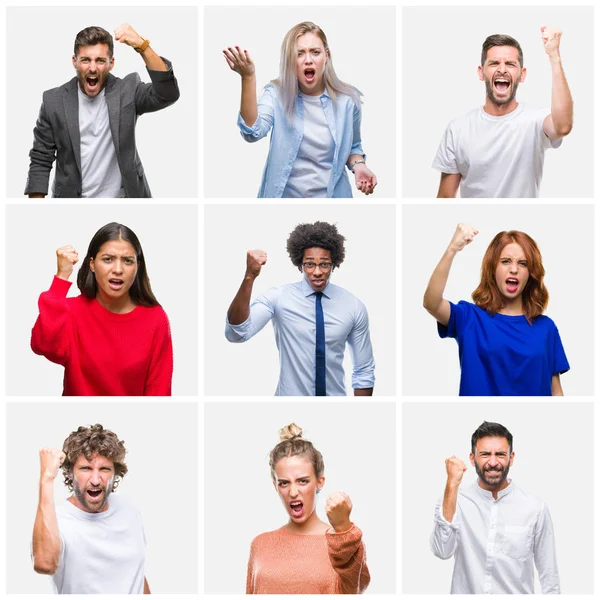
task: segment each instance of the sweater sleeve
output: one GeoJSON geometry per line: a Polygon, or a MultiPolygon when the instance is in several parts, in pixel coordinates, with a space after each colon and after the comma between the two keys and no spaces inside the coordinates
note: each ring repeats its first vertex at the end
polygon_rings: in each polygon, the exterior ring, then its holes
{"type": "Polygon", "coordinates": [[[246,594],[254,594],[254,542],[252,542],[250,553],[248,561],[247,571],[246,588],[246,594]]]}
{"type": "Polygon", "coordinates": [[[364,593],[370,581],[370,576],[366,561],[366,553],[364,544],[362,540],[362,531],[354,524],[348,531],[339,533],[333,532],[327,532],[326,537],[330,561],[339,578],[336,593],[351,594],[364,593]]]}
{"type": "Polygon", "coordinates": [[[64,366],[69,361],[70,347],[73,326],[66,296],[72,283],[55,276],[49,290],[41,294],[38,301],[39,315],[33,328],[31,339],[31,348],[37,354],[42,355],[51,361],[64,366]]]}
{"type": "Polygon", "coordinates": [[[171,335],[169,322],[166,313],[161,308],[156,330],[149,370],[144,387],[144,396],[172,396],[171,388],[173,369],[173,352],[171,335]]]}

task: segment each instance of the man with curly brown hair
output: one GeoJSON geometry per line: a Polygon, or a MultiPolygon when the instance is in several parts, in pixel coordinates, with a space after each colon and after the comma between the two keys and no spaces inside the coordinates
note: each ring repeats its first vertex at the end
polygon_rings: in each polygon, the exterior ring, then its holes
{"type": "Polygon", "coordinates": [[[305,396],[346,395],[343,362],[346,343],[350,348],[353,365],[352,385],[355,396],[369,396],[373,394],[375,366],[369,332],[368,314],[364,304],[349,292],[329,282],[332,272],[341,265],[345,257],[344,238],[331,223],[318,222],[299,224],[288,237],[287,250],[293,265],[304,275],[300,281],[273,288],[250,303],[253,285],[267,259],[267,254],[261,250],[247,251],[246,271],[243,281],[228,310],[225,335],[230,342],[238,343],[248,341],[272,319],[280,360],[280,376],[275,396],[305,396]]]}
{"type": "Polygon", "coordinates": [[[124,442],[119,440],[115,433],[97,424],[89,427],[81,426],[67,437],[62,449],[44,448],[40,450],[40,493],[33,534],[33,552],[34,568],[37,573],[52,575],[55,592],[60,594],[127,593],[151,593],[144,575],[145,551],[145,538],[140,514],[133,506],[112,495],[127,472],[124,442]],[[61,467],[65,484],[73,494],[55,507],[54,494],[54,481],[61,467]]]}

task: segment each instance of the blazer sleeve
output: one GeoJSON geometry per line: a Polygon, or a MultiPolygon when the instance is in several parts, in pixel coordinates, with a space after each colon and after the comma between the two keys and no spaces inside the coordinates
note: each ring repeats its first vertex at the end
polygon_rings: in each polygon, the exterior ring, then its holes
{"type": "Polygon", "coordinates": [[[359,594],[365,591],[370,582],[370,574],[367,566],[365,546],[362,540],[362,531],[354,524],[348,531],[339,533],[335,532],[327,532],[326,537],[330,561],[339,578],[336,592],[346,594],[359,594]]]}
{"type": "Polygon", "coordinates": [[[46,104],[46,99],[44,94],[44,99],[42,103],[33,133],[34,137],[33,146],[29,154],[30,158],[30,163],[28,175],[24,193],[26,195],[37,193],[44,194],[48,194],[50,172],[55,159],[57,148],[53,130],[47,113],[46,104]]]}
{"type": "Polygon", "coordinates": [[[33,328],[31,339],[31,347],[34,353],[45,356],[49,361],[65,366],[69,359],[71,348],[73,325],[66,296],[72,283],[59,278],[55,277],[49,290],[41,294],[38,301],[39,315],[33,328]]]}
{"type": "Polygon", "coordinates": [[[168,71],[158,71],[147,69],[152,83],[142,83],[137,73],[137,86],[135,92],[135,101],[136,113],[139,115],[149,112],[154,112],[160,110],[169,106],[178,100],[180,95],[177,79],[175,78],[171,62],[167,59],[160,57],[168,68],[168,71]]]}

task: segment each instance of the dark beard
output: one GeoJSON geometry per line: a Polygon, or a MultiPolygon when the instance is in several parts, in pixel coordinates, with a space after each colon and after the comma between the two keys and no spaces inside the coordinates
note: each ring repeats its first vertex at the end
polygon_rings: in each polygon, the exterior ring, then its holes
{"type": "Polygon", "coordinates": [[[494,90],[492,82],[485,79],[486,94],[489,99],[497,106],[503,106],[509,104],[515,98],[519,84],[515,80],[513,87],[512,92],[508,99],[504,101],[498,101],[494,96],[494,90]]]}
{"type": "Polygon", "coordinates": [[[481,481],[485,483],[488,486],[496,488],[500,487],[504,483],[508,476],[510,467],[503,468],[490,470],[490,471],[501,472],[501,477],[495,482],[490,482],[486,477],[486,470],[482,471],[479,466],[475,461],[475,469],[477,474],[481,481]]]}
{"type": "Polygon", "coordinates": [[[110,489],[100,486],[102,490],[103,495],[103,499],[100,505],[96,507],[92,508],[88,503],[88,498],[85,491],[81,490],[76,481],[74,480],[72,485],[74,494],[79,502],[83,506],[90,512],[101,512],[105,507],[108,501],[109,496],[112,490],[112,482],[111,484],[110,489]]]}

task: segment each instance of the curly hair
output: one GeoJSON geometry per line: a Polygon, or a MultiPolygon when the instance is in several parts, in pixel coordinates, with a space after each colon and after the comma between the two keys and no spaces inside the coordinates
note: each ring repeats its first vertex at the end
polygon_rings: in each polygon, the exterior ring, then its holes
{"type": "Polygon", "coordinates": [[[275,469],[276,465],[282,458],[296,456],[305,456],[311,463],[317,478],[321,477],[324,473],[324,462],[321,453],[315,448],[311,442],[302,438],[302,429],[293,422],[279,431],[280,441],[272,450],[269,457],[269,463],[273,480],[276,481],[275,469]]]}
{"type": "Polygon", "coordinates": [[[503,249],[510,243],[516,243],[521,247],[526,257],[529,276],[527,283],[522,293],[522,301],[526,318],[530,324],[546,309],[549,298],[549,293],[543,282],[545,272],[540,251],[535,241],[524,232],[512,230],[497,233],[487,249],[482,262],[480,283],[471,296],[476,305],[486,310],[493,315],[499,312],[504,306],[503,296],[498,288],[495,277],[496,269],[503,249]]]}
{"type": "Polygon", "coordinates": [[[301,271],[304,251],[309,248],[321,248],[330,252],[332,262],[334,267],[339,267],[345,258],[344,236],[339,233],[335,225],[325,222],[318,221],[314,223],[303,223],[298,225],[290,234],[287,241],[287,251],[293,264],[301,271]]]}
{"type": "Polygon", "coordinates": [[[114,492],[122,479],[126,474],[128,470],[125,460],[126,451],[124,441],[120,441],[114,432],[103,428],[100,423],[89,427],[81,426],[70,434],[65,440],[62,449],[66,456],[62,466],[62,470],[64,478],[64,484],[73,492],[73,466],[81,454],[89,461],[96,455],[101,455],[113,461],[115,470],[115,477],[112,490],[114,492]]]}

